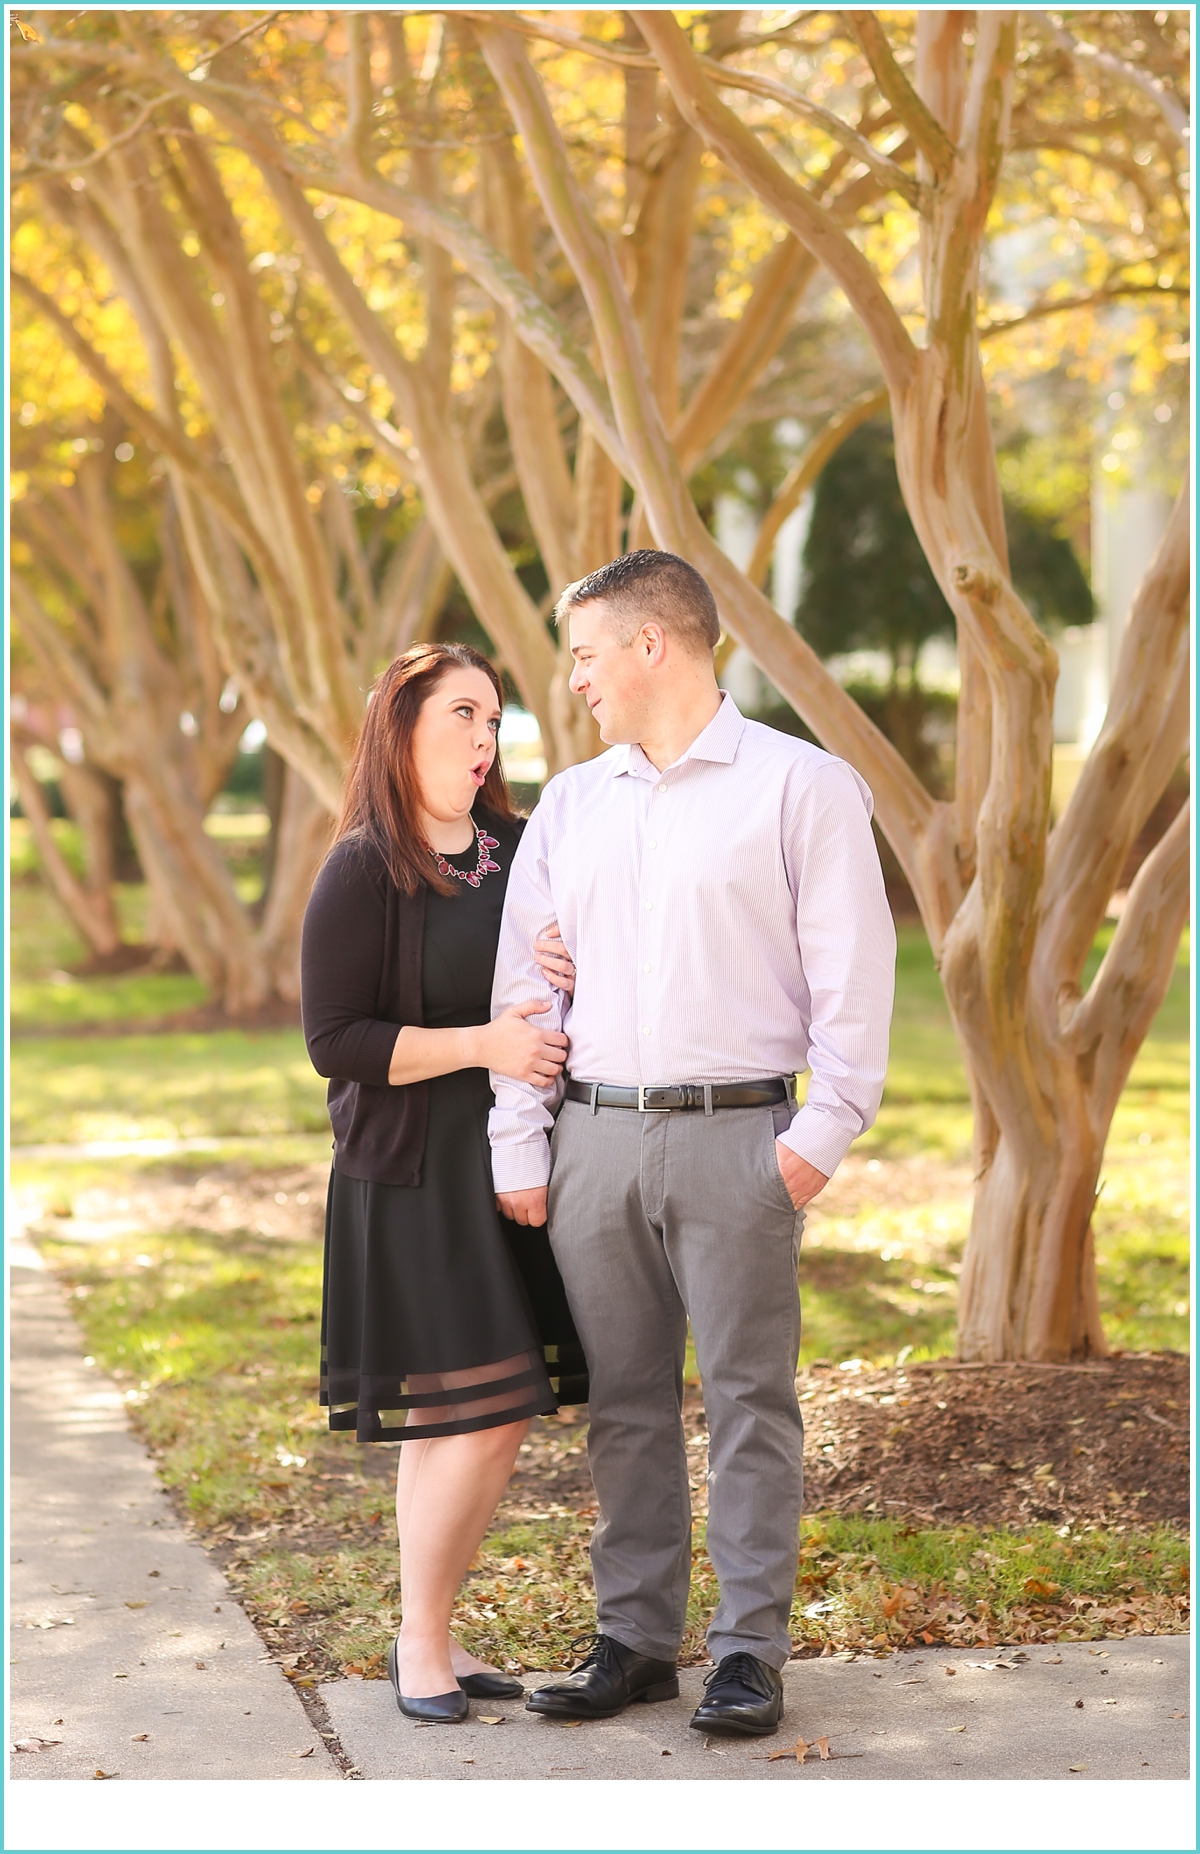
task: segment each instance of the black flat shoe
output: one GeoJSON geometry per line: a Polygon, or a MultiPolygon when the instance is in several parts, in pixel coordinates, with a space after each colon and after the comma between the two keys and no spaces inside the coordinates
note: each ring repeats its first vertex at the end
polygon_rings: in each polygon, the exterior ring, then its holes
{"type": "Polygon", "coordinates": [[[614,1716],[635,1701],[653,1702],[678,1697],[679,1687],[676,1664],[647,1657],[600,1633],[591,1638],[591,1649],[583,1662],[562,1680],[536,1690],[527,1700],[526,1709],[547,1716],[586,1719],[602,1719],[614,1716]]]}
{"type": "Polygon", "coordinates": [[[458,1677],[458,1684],[463,1693],[472,1699],[487,1700],[517,1699],[524,1696],[526,1690],[519,1682],[497,1673],[485,1672],[458,1677]]]}
{"type": "Polygon", "coordinates": [[[468,1719],[470,1710],[466,1693],[460,1688],[442,1695],[415,1697],[407,1697],[400,1691],[397,1658],[397,1642],[393,1641],[388,1654],[388,1673],[395,1695],[398,1708],[405,1716],[424,1723],[459,1723],[468,1719]]]}
{"type": "Polygon", "coordinates": [[[691,1727],[706,1733],[755,1736],[771,1735],[777,1730],[783,1712],[783,1686],[781,1674],[748,1652],[738,1652],[725,1657],[705,1681],[705,1696],[690,1722],[691,1727]]]}

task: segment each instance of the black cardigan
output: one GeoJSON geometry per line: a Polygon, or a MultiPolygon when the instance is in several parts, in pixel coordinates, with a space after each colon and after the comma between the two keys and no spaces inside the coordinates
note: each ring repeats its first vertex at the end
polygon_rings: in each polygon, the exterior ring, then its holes
{"type": "Polygon", "coordinates": [[[378,849],[363,840],[347,838],[335,845],[319,873],[306,910],[301,943],[302,1018],[308,1053],[318,1073],[330,1079],[328,1105],[334,1136],[334,1169],[350,1177],[393,1186],[419,1186],[428,1124],[429,1087],[426,1080],[397,1086],[388,1083],[389,1065],[400,1028],[423,1025],[422,952],[427,888],[422,884],[411,898],[395,884],[378,849]]]}

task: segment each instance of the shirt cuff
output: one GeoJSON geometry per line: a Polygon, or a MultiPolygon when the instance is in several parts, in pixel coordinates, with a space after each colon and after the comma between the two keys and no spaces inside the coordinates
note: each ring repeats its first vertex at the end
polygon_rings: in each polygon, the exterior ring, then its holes
{"type": "Polygon", "coordinates": [[[805,1104],[794,1116],[789,1127],[779,1138],[782,1143],[828,1178],[832,1176],[857,1135],[815,1107],[805,1104]]]}
{"type": "Polygon", "coordinates": [[[498,1193],[541,1188],[548,1184],[550,1175],[550,1149],[546,1135],[539,1135],[536,1139],[516,1145],[494,1148],[492,1152],[493,1189],[498,1193]]]}

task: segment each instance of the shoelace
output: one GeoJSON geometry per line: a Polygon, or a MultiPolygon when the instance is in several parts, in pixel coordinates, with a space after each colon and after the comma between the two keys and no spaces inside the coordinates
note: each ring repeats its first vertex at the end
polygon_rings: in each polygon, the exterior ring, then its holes
{"type": "Polygon", "coordinates": [[[581,1662],[571,1670],[572,1674],[584,1671],[591,1663],[609,1663],[613,1658],[612,1644],[602,1632],[579,1635],[569,1645],[572,1656],[582,1644],[587,1644],[587,1652],[581,1662]]]}
{"type": "Polygon", "coordinates": [[[729,1657],[704,1678],[705,1690],[720,1675],[723,1680],[740,1679],[754,1691],[761,1691],[762,1673],[756,1658],[748,1652],[740,1652],[729,1657]]]}

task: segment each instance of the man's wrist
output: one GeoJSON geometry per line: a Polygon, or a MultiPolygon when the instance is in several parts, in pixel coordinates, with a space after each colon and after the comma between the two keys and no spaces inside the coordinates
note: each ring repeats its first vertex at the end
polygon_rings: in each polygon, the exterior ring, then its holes
{"type": "Polygon", "coordinates": [[[787,1129],[778,1136],[779,1142],[799,1158],[804,1160],[827,1178],[831,1177],[845,1156],[856,1135],[826,1114],[806,1104],[800,1108],[787,1129]]]}

